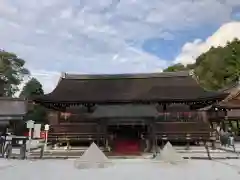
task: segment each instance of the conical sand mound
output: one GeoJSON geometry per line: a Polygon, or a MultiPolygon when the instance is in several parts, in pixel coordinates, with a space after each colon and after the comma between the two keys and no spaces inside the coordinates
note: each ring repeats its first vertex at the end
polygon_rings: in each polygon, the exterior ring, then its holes
{"type": "Polygon", "coordinates": [[[79,159],[75,160],[75,164],[74,162],[75,167],[79,169],[96,168],[103,168],[109,166],[111,164],[109,160],[104,154],[98,147],[94,142],[90,145],[90,146],[79,159]]]}
{"type": "Polygon", "coordinates": [[[175,149],[173,147],[170,142],[167,142],[167,143],[162,150],[161,152],[160,150],[160,154],[157,155],[154,159],[154,160],[167,162],[170,163],[174,163],[183,162],[184,160],[179,153],[177,153],[175,149]]]}
{"type": "Polygon", "coordinates": [[[97,145],[93,142],[90,146],[84,153],[81,157],[80,159],[83,161],[96,162],[103,162],[108,161],[108,159],[103,152],[99,149],[97,145]]]}

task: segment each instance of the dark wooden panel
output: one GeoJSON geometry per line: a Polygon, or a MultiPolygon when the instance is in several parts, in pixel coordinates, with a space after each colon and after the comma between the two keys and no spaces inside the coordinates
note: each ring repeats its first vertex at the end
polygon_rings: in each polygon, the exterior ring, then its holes
{"type": "Polygon", "coordinates": [[[55,125],[57,125],[59,123],[58,112],[54,111],[49,111],[48,114],[48,119],[50,126],[55,125]]]}
{"type": "Polygon", "coordinates": [[[159,122],[155,124],[156,131],[187,131],[196,131],[207,130],[211,131],[210,126],[208,123],[189,122],[159,122]]]}
{"type": "Polygon", "coordinates": [[[59,122],[62,123],[93,123],[98,121],[90,117],[86,114],[82,114],[78,113],[80,114],[70,114],[70,116],[65,118],[64,116],[60,116],[59,122]]]}
{"type": "Polygon", "coordinates": [[[201,113],[197,111],[187,111],[185,112],[169,112],[159,113],[159,115],[157,117],[157,121],[159,122],[163,122],[163,121],[167,122],[171,121],[172,122],[201,122],[203,119],[203,117],[201,113]]]}
{"type": "Polygon", "coordinates": [[[27,101],[23,100],[25,99],[18,98],[4,97],[0,97],[0,115],[5,116],[9,115],[14,116],[24,116],[26,114],[27,110],[27,101]]]}
{"type": "Polygon", "coordinates": [[[192,139],[204,139],[206,140],[210,138],[211,136],[212,129],[211,129],[209,124],[208,123],[188,122],[164,122],[160,123],[157,123],[155,124],[155,128],[156,134],[159,139],[165,139],[163,138],[170,139],[185,139],[185,140],[189,138],[192,139]]]}
{"type": "Polygon", "coordinates": [[[51,132],[54,133],[88,133],[92,134],[90,133],[95,133],[97,132],[98,124],[94,124],[92,123],[84,124],[85,123],[81,124],[75,125],[77,124],[69,125],[54,125],[51,127],[50,134],[51,132]]]}

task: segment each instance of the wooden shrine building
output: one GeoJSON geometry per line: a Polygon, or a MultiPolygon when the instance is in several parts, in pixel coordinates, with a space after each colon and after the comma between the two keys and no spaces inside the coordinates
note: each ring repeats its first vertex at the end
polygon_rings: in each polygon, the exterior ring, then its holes
{"type": "Polygon", "coordinates": [[[26,106],[27,101],[23,99],[15,98],[0,97],[0,130],[6,127],[10,128],[13,134],[21,134],[24,126],[24,116],[26,115],[27,111],[27,104],[26,106]]]}
{"type": "Polygon", "coordinates": [[[205,111],[200,111],[200,109],[218,102],[224,99],[229,93],[205,91],[190,74],[189,72],[170,72],[168,73],[143,74],[107,75],[85,75],[63,74],[54,90],[50,93],[43,96],[39,96],[33,97],[33,101],[53,110],[49,114],[50,132],[49,137],[52,141],[85,142],[95,141],[99,144],[117,151],[121,151],[122,146],[130,151],[139,147],[144,151],[149,151],[166,140],[183,142],[214,141],[214,134],[209,124],[205,111]]]}
{"type": "Polygon", "coordinates": [[[12,133],[17,134],[22,126],[24,125],[24,123],[23,119],[27,112],[27,101],[23,99],[17,98],[7,97],[3,97],[4,95],[4,85],[5,81],[0,78],[0,134],[7,126],[10,130],[11,128],[12,133]]]}
{"type": "Polygon", "coordinates": [[[218,125],[222,129],[226,131],[229,128],[231,128],[235,134],[237,140],[240,140],[240,84],[236,83],[231,86],[224,89],[221,91],[229,94],[225,99],[215,104],[208,108],[208,114],[210,122],[212,122],[218,125]]]}

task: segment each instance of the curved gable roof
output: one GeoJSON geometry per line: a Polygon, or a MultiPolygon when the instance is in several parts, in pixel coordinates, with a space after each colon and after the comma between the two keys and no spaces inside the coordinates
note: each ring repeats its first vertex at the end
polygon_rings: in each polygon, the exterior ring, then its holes
{"type": "Polygon", "coordinates": [[[185,72],[167,72],[163,73],[141,74],[127,74],[105,75],[88,75],[64,74],[56,87],[52,92],[43,96],[33,98],[37,102],[53,102],[92,103],[121,103],[145,101],[157,102],[162,101],[191,101],[213,99],[219,98],[221,99],[225,97],[225,93],[219,92],[213,92],[204,90],[188,72],[184,71],[185,72]]]}
{"type": "Polygon", "coordinates": [[[239,82],[232,85],[233,86],[223,89],[222,91],[229,93],[227,97],[220,102],[214,106],[214,107],[230,109],[240,109],[240,86],[239,82]]]}

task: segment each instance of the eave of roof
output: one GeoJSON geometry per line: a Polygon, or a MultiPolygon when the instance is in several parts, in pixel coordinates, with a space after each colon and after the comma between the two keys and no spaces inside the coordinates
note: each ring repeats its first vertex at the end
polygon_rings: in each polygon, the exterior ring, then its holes
{"type": "Polygon", "coordinates": [[[26,114],[27,110],[27,103],[24,99],[18,98],[4,97],[0,97],[0,116],[24,116],[26,114]]]}
{"type": "Polygon", "coordinates": [[[168,78],[177,77],[185,77],[189,76],[189,71],[181,71],[177,72],[171,72],[153,73],[147,73],[129,74],[78,74],[62,73],[62,75],[60,79],[64,79],[81,80],[89,80],[93,79],[97,80],[106,79],[137,79],[156,78],[165,78],[170,77],[168,78]]]}
{"type": "Polygon", "coordinates": [[[33,97],[34,101],[38,103],[60,103],[100,103],[120,103],[143,102],[183,102],[215,100],[221,100],[226,97],[227,94],[222,92],[213,92],[207,91],[200,87],[200,86],[193,77],[191,77],[189,71],[184,71],[180,72],[153,73],[149,74],[121,74],[111,75],[107,74],[101,75],[87,75],[63,74],[58,84],[53,92],[40,97],[33,97]],[[96,92],[100,95],[96,98],[96,92]],[[74,96],[68,99],[67,96],[74,96]],[[105,85],[98,84],[96,83],[102,83],[105,85]],[[133,82],[137,80],[137,84],[133,82]],[[195,96],[192,94],[197,93],[195,96]],[[115,94],[118,93],[118,96],[115,94]]]}
{"type": "Polygon", "coordinates": [[[232,101],[240,95],[240,85],[239,83],[235,83],[231,85],[226,88],[222,89],[222,91],[227,92],[230,94],[224,99],[220,102],[217,104],[213,106],[219,108],[232,109],[240,109],[240,100],[238,104],[230,102],[232,101]]]}

